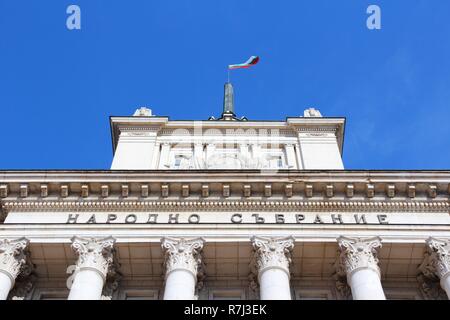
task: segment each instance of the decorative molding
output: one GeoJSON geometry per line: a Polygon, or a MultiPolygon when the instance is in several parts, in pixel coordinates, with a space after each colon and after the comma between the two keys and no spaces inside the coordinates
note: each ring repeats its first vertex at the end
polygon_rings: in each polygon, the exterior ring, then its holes
{"type": "Polygon", "coordinates": [[[293,185],[291,184],[286,184],[285,187],[285,196],[289,198],[293,196],[293,185]]]}
{"type": "Polygon", "coordinates": [[[64,198],[68,197],[69,193],[69,186],[67,185],[61,185],[60,188],[60,195],[63,199],[64,198]]]}
{"type": "Polygon", "coordinates": [[[169,186],[168,184],[164,184],[162,185],[161,186],[161,197],[165,198],[169,196],[169,186]]]}
{"type": "Polygon", "coordinates": [[[424,260],[418,269],[420,274],[421,272],[426,277],[432,279],[441,279],[441,281],[450,275],[450,240],[444,239],[439,239],[431,237],[426,240],[427,253],[425,253],[424,260]]]}
{"type": "Polygon", "coordinates": [[[28,184],[22,184],[21,186],[20,184],[19,191],[20,189],[19,193],[21,198],[26,198],[28,195],[29,191],[28,184]]]}
{"type": "Polygon", "coordinates": [[[187,184],[185,184],[181,186],[181,193],[182,197],[189,197],[190,193],[190,186],[187,184]]]}
{"type": "Polygon", "coordinates": [[[85,184],[81,185],[81,197],[83,198],[87,198],[89,195],[89,185],[85,184]]]}
{"type": "Polygon", "coordinates": [[[428,188],[428,194],[430,198],[435,198],[437,195],[437,186],[435,185],[429,185],[428,188]]]}
{"type": "MultiPolygon", "coordinates": [[[[413,183],[402,185],[404,181],[396,183],[385,182],[365,183],[344,182],[344,185],[332,179],[321,181],[311,181],[295,180],[283,181],[281,188],[274,188],[278,184],[276,179],[259,180],[255,181],[241,180],[235,181],[231,180],[227,181],[221,181],[217,183],[213,180],[201,181],[205,185],[210,185],[210,192],[216,191],[220,192],[229,187],[231,192],[231,184],[246,184],[255,190],[253,196],[267,196],[265,185],[272,185],[271,197],[283,195],[290,197],[286,190],[297,186],[301,188],[304,186],[304,197],[308,198],[312,197],[319,198],[322,193],[322,198],[345,197],[350,198],[357,196],[369,199],[375,199],[389,201],[394,198],[403,197],[405,201],[410,201],[419,196],[418,201],[428,200],[430,204],[435,202],[446,201],[450,203],[446,190],[438,191],[442,189],[442,185],[438,188],[436,183],[420,183],[418,187],[413,183]],[[382,194],[376,194],[375,190],[384,190],[388,199],[384,199],[382,194]]],[[[71,188],[68,183],[62,184],[41,183],[40,182],[0,184],[0,198],[7,200],[17,200],[30,198],[39,199],[52,198],[51,191],[60,188],[60,198],[77,198],[82,201],[97,197],[100,198],[115,197],[121,194],[123,198],[130,196],[130,187],[128,183],[118,181],[110,183],[104,182],[99,187],[97,182],[82,181],[74,183],[71,188]],[[70,192],[77,189],[76,185],[81,185],[79,193],[70,192]]],[[[177,191],[181,183],[163,180],[152,183],[162,186],[167,186],[177,191]]],[[[146,198],[147,190],[150,196],[150,182],[136,182],[141,191],[141,196],[146,198]]],[[[187,181],[183,180],[183,185],[197,182],[198,180],[187,181]]],[[[201,195],[203,191],[196,188],[195,192],[201,195]]],[[[448,187],[445,183],[444,189],[448,187]]],[[[302,198],[299,193],[297,197],[302,198]]]]}
{"type": "Polygon", "coordinates": [[[244,185],[243,188],[243,196],[246,197],[250,197],[252,193],[252,190],[251,185],[244,185]]]}
{"type": "Polygon", "coordinates": [[[35,281],[36,283],[37,276],[33,274],[29,276],[22,279],[17,279],[14,288],[10,291],[8,300],[31,300],[31,297],[33,292],[35,281]]]}
{"type": "Polygon", "coordinates": [[[419,288],[423,296],[426,300],[448,300],[447,294],[445,292],[442,288],[439,282],[439,279],[435,278],[431,278],[426,276],[421,272],[420,272],[417,277],[418,285],[419,283],[419,288]]]}
{"type": "Polygon", "coordinates": [[[230,195],[230,185],[228,185],[224,184],[222,187],[222,193],[223,197],[229,197],[230,195]]]}
{"type": "Polygon", "coordinates": [[[352,198],[354,195],[354,193],[355,189],[353,184],[347,184],[346,187],[346,191],[345,189],[346,195],[348,198],[352,198]]]}
{"type": "Polygon", "coordinates": [[[114,259],[113,263],[107,276],[105,284],[103,288],[101,300],[113,300],[117,294],[120,284],[121,279],[122,280],[123,276],[119,271],[120,266],[116,259],[114,259]]]}
{"type": "Polygon", "coordinates": [[[334,196],[334,186],[332,185],[327,185],[325,189],[325,193],[326,197],[331,198],[334,196]]]}
{"type": "Polygon", "coordinates": [[[29,240],[23,237],[21,238],[12,240],[6,239],[0,241],[0,271],[6,274],[11,280],[14,286],[15,280],[19,274],[25,270],[28,271],[27,264],[27,253],[26,249],[29,243],[29,240]]]}
{"type": "Polygon", "coordinates": [[[374,184],[367,184],[366,187],[366,196],[369,198],[373,198],[375,194],[375,188],[374,184]]]}
{"type": "Polygon", "coordinates": [[[306,184],[305,187],[305,197],[311,198],[313,195],[313,185],[311,184],[306,184]]]}
{"type": "Polygon", "coordinates": [[[205,240],[202,238],[187,239],[183,238],[178,239],[167,237],[161,239],[161,247],[165,253],[164,272],[165,278],[167,278],[169,274],[175,270],[181,269],[189,271],[193,276],[203,284],[204,274],[205,276],[202,260],[202,251],[205,240]]]}
{"type": "Polygon", "coordinates": [[[205,184],[201,186],[201,189],[202,197],[209,197],[210,194],[209,189],[209,185],[205,184]]]}
{"type": "Polygon", "coordinates": [[[391,198],[395,197],[395,191],[396,189],[394,184],[388,184],[386,187],[386,193],[387,197],[391,198]]]}
{"type": "Polygon", "coordinates": [[[294,247],[294,240],[293,236],[277,238],[279,237],[263,237],[253,236],[251,240],[254,252],[253,258],[250,267],[251,273],[258,275],[258,281],[261,274],[267,269],[276,268],[280,269],[286,272],[289,277],[290,275],[290,271],[289,267],[292,261],[292,251],[294,247]]]}
{"type": "Polygon", "coordinates": [[[97,271],[103,278],[105,280],[113,265],[114,259],[114,248],[115,240],[112,236],[105,238],[82,238],[75,236],[71,239],[72,243],[71,246],[78,256],[76,267],[75,274],[83,269],[88,269],[97,271]]]}
{"type": "Polygon", "coordinates": [[[348,278],[354,272],[360,269],[364,269],[369,268],[375,271],[380,277],[380,269],[378,265],[379,261],[377,255],[379,248],[381,248],[381,237],[363,238],[349,238],[341,236],[337,240],[339,246],[340,252],[338,259],[336,274],[339,276],[348,278]]]}
{"type": "Polygon", "coordinates": [[[272,195],[272,185],[268,184],[267,183],[264,187],[264,196],[267,197],[271,197],[272,195]]]}
{"type": "Polygon", "coordinates": [[[142,186],[141,184],[141,197],[145,198],[149,196],[149,186],[147,184],[143,184],[142,186]]]}
{"type": "Polygon", "coordinates": [[[8,185],[0,185],[0,198],[4,198],[8,197],[8,192],[9,190],[8,185]]]}
{"type": "Polygon", "coordinates": [[[430,202],[424,201],[410,202],[394,201],[390,202],[380,201],[280,201],[180,201],[124,201],[118,200],[116,201],[5,201],[3,204],[4,211],[9,212],[13,210],[22,212],[31,211],[60,211],[81,210],[85,211],[120,210],[126,211],[137,210],[165,210],[169,211],[178,210],[187,210],[218,211],[235,210],[252,211],[256,210],[269,211],[277,210],[296,211],[307,211],[311,210],[329,212],[329,211],[348,212],[396,212],[400,211],[409,212],[448,212],[450,208],[450,203],[447,201],[440,201],[430,202]]]}
{"type": "Polygon", "coordinates": [[[129,186],[126,184],[122,184],[121,189],[121,194],[123,198],[127,198],[129,195],[129,186]]]}
{"type": "Polygon", "coordinates": [[[40,196],[42,197],[40,198],[46,198],[48,195],[48,185],[46,184],[41,184],[40,188],[41,192],[40,196]]]}
{"type": "Polygon", "coordinates": [[[101,195],[103,198],[107,198],[109,195],[109,186],[107,185],[102,185],[101,188],[101,195]]]}

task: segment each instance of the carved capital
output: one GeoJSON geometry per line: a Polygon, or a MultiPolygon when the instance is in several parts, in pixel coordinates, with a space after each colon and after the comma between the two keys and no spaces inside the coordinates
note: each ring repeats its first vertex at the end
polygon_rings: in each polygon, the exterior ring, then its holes
{"type": "Polygon", "coordinates": [[[449,276],[450,276],[450,240],[438,239],[430,237],[426,241],[427,246],[427,251],[423,262],[419,268],[419,271],[429,278],[433,278],[437,277],[442,280],[449,276]]]}
{"type": "Polygon", "coordinates": [[[113,258],[115,238],[111,237],[98,239],[94,238],[80,238],[76,236],[72,238],[72,249],[76,252],[79,257],[76,266],[76,272],[77,272],[83,269],[90,269],[98,272],[103,278],[105,280],[113,265],[114,257],[113,258]]]}
{"type": "Polygon", "coordinates": [[[254,251],[254,258],[251,269],[258,274],[258,278],[265,269],[276,268],[281,269],[290,275],[289,266],[292,260],[291,255],[294,245],[294,239],[292,236],[279,238],[259,237],[255,236],[251,238],[254,251]]]}
{"type": "Polygon", "coordinates": [[[188,239],[183,238],[177,239],[166,237],[161,240],[161,244],[162,248],[165,253],[165,276],[166,278],[172,271],[180,269],[186,270],[192,273],[195,279],[200,275],[203,277],[204,273],[203,273],[201,252],[205,241],[202,238],[188,239]]]}
{"type": "Polygon", "coordinates": [[[25,238],[18,238],[20,239],[10,240],[7,239],[0,241],[0,272],[2,272],[9,276],[14,286],[15,279],[23,270],[26,265],[27,258],[26,249],[29,243],[29,240],[25,238]]]}
{"type": "Polygon", "coordinates": [[[347,276],[347,277],[357,270],[365,268],[369,268],[375,271],[380,277],[380,270],[378,264],[379,261],[377,256],[379,248],[381,248],[381,240],[379,237],[367,238],[354,238],[340,237],[337,239],[340,251],[337,269],[337,274],[341,276],[347,276]]]}

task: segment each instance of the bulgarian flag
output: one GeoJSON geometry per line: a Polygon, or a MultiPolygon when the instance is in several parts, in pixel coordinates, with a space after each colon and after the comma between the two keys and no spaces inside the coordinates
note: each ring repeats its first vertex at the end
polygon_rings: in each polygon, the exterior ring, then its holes
{"type": "Polygon", "coordinates": [[[249,68],[249,67],[254,65],[258,63],[259,59],[259,57],[257,56],[251,56],[245,63],[239,64],[229,65],[228,68],[230,70],[244,68],[249,68]]]}

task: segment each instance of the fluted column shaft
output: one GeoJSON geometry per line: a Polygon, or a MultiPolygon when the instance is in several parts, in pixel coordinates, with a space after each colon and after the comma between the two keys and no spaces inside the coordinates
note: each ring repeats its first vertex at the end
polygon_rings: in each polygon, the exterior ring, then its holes
{"type": "Polygon", "coordinates": [[[73,282],[68,299],[71,300],[100,300],[102,296],[102,292],[106,279],[108,273],[113,263],[113,248],[115,241],[115,239],[111,237],[100,239],[88,239],[73,237],[72,240],[72,248],[79,256],[77,263],[73,282]]]}
{"type": "Polygon", "coordinates": [[[378,266],[377,250],[381,247],[381,239],[378,237],[364,239],[358,238],[353,238],[339,237],[338,242],[340,249],[340,266],[341,270],[337,273],[345,273],[347,278],[347,282],[351,289],[353,300],[385,300],[386,298],[381,283],[380,274],[380,270],[378,266]]]}
{"type": "Polygon", "coordinates": [[[25,248],[28,246],[29,242],[26,238],[19,238],[11,241],[6,239],[0,242],[0,300],[6,300],[10,291],[14,286],[15,280],[20,273],[22,268],[26,261],[26,256],[24,252],[25,248]]]}
{"type": "Polygon", "coordinates": [[[290,279],[290,273],[289,268],[291,261],[291,254],[294,244],[294,240],[292,237],[282,238],[276,238],[256,237],[256,236],[251,239],[255,254],[254,266],[256,270],[258,280],[260,289],[260,300],[291,300],[290,279]]]}
{"type": "Polygon", "coordinates": [[[201,238],[187,240],[183,238],[179,239],[167,238],[163,238],[161,241],[162,248],[165,253],[165,283],[164,300],[194,300],[198,274],[201,266],[201,251],[205,241],[201,238]]]}

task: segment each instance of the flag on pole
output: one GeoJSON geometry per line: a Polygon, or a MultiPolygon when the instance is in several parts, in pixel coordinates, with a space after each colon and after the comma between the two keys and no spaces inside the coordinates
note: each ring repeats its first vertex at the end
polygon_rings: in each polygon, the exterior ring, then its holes
{"type": "Polygon", "coordinates": [[[257,56],[251,56],[245,63],[239,64],[229,65],[228,68],[229,70],[243,68],[248,68],[253,65],[257,64],[259,60],[259,57],[257,56]]]}

